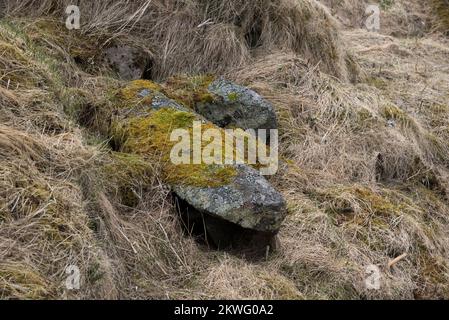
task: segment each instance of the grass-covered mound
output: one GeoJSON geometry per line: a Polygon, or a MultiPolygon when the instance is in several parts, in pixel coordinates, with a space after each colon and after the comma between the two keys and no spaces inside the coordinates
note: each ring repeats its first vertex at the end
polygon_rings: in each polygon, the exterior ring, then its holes
{"type": "MultiPolygon", "coordinates": [[[[355,30],[340,35],[328,18],[312,19],[320,10],[315,1],[285,2],[276,6],[274,1],[222,2],[216,0],[207,12],[214,23],[198,35],[198,26],[204,19],[193,13],[203,2],[195,1],[188,5],[166,1],[167,6],[151,12],[164,18],[145,30],[146,19],[140,6],[113,6],[119,20],[97,19],[104,25],[90,26],[76,37],[64,28],[50,28],[39,19],[4,18],[0,23],[0,290],[0,298],[282,298],[447,298],[449,294],[448,246],[449,242],[448,170],[449,138],[447,55],[447,43],[437,38],[401,39],[355,30]],[[133,88],[112,77],[110,70],[95,59],[109,33],[127,22],[129,10],[137,10],[134,37],[142,36],[155,54],[154,78],[158,79],[184,71],[205,71],[227,76],[238,83],[252,87],[275,105],[279,120],[281,164],[278,175],[270,179],[288,200],[289,215],[279,234],[282,250],[262,261],[248,261],[242,257],[209,250],[183,234],[159,161],[150,161],[138,153],[113,152],[116,147],[107,132],[109,111],[116,107],[116,93],[126,88],[124,97],[134,97],[133,88]],[[357,52],[352,61],[361,68],[363,76],[354,85],[335,78],[342,69],[342,46],[357,52]],[[365,288],[366,266],[377,265],[382,273],[380,291],[370,291],[365,288]],[[66,269],[68,265],[77,265],[81,272],[81,288],[77,292],[65,289],[66,269]],[[282,7],[296,3],[307,4],[286,10],[293,15],[284,21],[276,15],[282,7]],[[294,29],[299,17],[308,18],[306,28],[294,29]],[[82,42],[81,59],[74,45],[80,38],[82,42]],[[389,267],[389,262],[405,253],[406,257],[389,267]],[[278,30],[290,31],[277,40],[278,30]]],[[[179,77],[172,80],[173,97],[186,104],[203,96],[189,93],[191,84],[179,77]]],[[[43,1],[31,11],[36,15],[47,14],[65,5],[64,1],[43,1]]],[[[34,1],[22,1],[16,13],[29,14],[34,1]]],[[[111,11],[90,10],[94,17],[111,11]]],[[[124,140],[148,146],[138,139],[124,140]]]]}
{"type": "MultiPolygon", "coordinates": [[[[238,0],[222,1],[180,1],[174,0],[166,1],[158,0],[149,2],[142,0],[130,2],[111,0],[99,2],[84,1],[80,5],[84,32],[100,39],[112,32],[117,36],[129,33],[130,29],[135,30],[147,43],[151,43],[151,50],[154,54],[153,78],[160,79],[182,73],[222,73],[233,67],[247,65],[257,56],[266,54],[274,50],[291,50],[319,65],[319,68],[343,79],[348,76],[346,64],[348,54],[341,44],[337,24],[327,11],[314,0],[251,0],[243,2],[238,0]]],[[[25,1],[18,4],[11,0],[10,12],[15,15],[35,16],[53,14],[62,19],[60,15],[69,3],[63,0],[44,0],[37,5],[34,1],[25,1]]]]}

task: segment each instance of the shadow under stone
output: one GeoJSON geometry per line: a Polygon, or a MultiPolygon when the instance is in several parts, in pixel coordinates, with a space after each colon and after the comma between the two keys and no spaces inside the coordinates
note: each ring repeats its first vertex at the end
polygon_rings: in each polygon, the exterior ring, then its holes
{"type": "Polygon", "coordinates": [[[236,224],[212,215],[198,211],[185,201],[173,194],[180,220],[185,234],[193,237],[199,244],[206,245],[211,249],[224,251],[250,259],[259,259],[264,258],[278,248],[278,241],[276,233],[265,232],[244,228],[236,224]]]}

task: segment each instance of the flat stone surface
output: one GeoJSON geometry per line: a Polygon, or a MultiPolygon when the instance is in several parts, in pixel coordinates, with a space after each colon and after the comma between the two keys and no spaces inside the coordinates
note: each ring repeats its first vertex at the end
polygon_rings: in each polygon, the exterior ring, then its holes
{"type": "Polygon", "coordinates": [[[237,166],[238,174],[232,183],[216,188],[210,188],[179,185],[174,185],[173,190],[180,198],[184,200],[197,210],[237,224],[244,228],[265,232],[278,232],[286,213],[285,201],[280,193],[276,191],[260,173],[254,169],[244,165],[237,166]]]}

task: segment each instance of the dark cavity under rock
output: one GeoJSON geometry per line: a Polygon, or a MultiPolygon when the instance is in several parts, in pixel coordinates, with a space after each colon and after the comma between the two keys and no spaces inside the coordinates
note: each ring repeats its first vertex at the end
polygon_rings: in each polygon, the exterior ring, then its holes
{"type": "Polygon", "coordinates": [[[265,232],[244,228],[238,225],[223,219],[215,217],[209,214],[198,211],[187,202],[174,195],[176,200],[181,221],[183,228],[187,235],[192,236],[200,243],[205,244],[214,249],[227,251],[233,253],[242,254],[249,258],[260,258],[279,249],[279,241],[276,232],[265,232]]]}

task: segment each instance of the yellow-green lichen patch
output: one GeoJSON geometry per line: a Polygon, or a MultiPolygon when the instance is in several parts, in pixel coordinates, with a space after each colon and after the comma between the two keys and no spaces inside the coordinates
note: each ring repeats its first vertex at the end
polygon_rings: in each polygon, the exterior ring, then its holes
{"type": "MultiPolygon", "coordinates": [[[[190,133],[192,132],[193,122],[197,120],[194,114],[173,109],[167,108],[163,108],[156,111],[152,111],[150,115],[143,117],[137,117],[126,120],[116,122],[113,126],[113,135],[122,140],[122,151],[138,154],[155,163],[159,163],[165,180],[169,183],[186,184],[186,185],[215,187],[224,185],[230,183],[236,174],[236,169],[230,166],[199,164],[173,164],[170,158],[170,153],[176,142],[170,141],[171,132],[176,129],[186,129],[190,133]]],[[[211,124],[204,124],[205,128],[211,124]]]]}
{"type": "Polygon", "coordinates": [[[235,92],[230,93],[228,95],[228,99],[232,102],[238,101],[236,100],[239,98],[239,94],[235,92]]]}
{"type": "Polygon", "coordinates": [[[236,174],[236,169],[230,166],[208,165],[203,164],[197,165],[190,164],[190,165],[181,164],[175,167],[171,166],[174,169],[166,172],[166,181],[169,183],[174,183],[194,186],[203,187],[219,187],[231,183],[236,174]]]}
{"type": "Polygon", "coordinates": [[[129,101],[133,101],[142,99],[145,94],[145,92],[141,92],[146,90],[153,91],[158,91],[158,92],[162,91],[162,87],[158,84],[148,80],[134,80],[129,83],[125,88],[121,89],[120,93],[122,98],[127,100],[129,101]]]}
{"type": "Polygon", "coordinates": [[[215,100],[215,96],[208,91],[208,87],[215,79],[215,77],[210,75],[189,76],[183,75],[180,75],[169,78],[164,86],[164,93],[169,97],[189,108],[194,109],[196,103],[203,102],[212,102],[215,100]]]}
{"type": "Polygon", "coordinates": [[[162,87],[158,84],[148,80],[135,80],[130,82],[127,86],[119,90],[118,97],[122,102],[122,105],[127,107],[131,106],[135,106],[137,104],[141,104],[150,105],[152,101],[155,92],[162,92],[162,87]]]}

